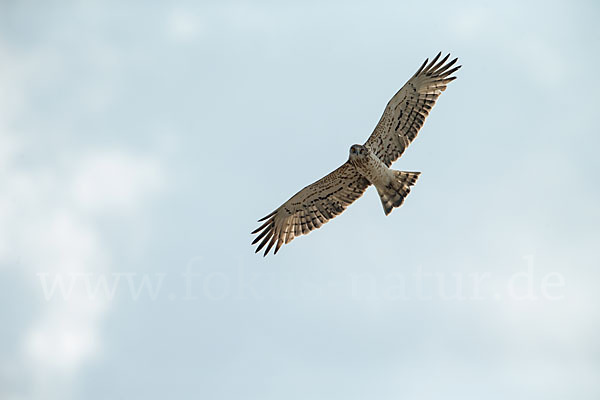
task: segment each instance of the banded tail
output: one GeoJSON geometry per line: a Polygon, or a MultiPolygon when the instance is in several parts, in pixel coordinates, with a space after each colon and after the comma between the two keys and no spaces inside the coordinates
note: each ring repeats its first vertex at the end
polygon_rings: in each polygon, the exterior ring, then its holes
{"type": "Polygon", "coordinates": [[[404,200],[410,192],[410,187],[415,184],[421,172],[411,172],[392,170],[395,177],[389,184],[381,187],[376,187],[381,199],[382,204],[384,209],[385,215],[389,215],[393,209],[402,205],[404,200]]]}

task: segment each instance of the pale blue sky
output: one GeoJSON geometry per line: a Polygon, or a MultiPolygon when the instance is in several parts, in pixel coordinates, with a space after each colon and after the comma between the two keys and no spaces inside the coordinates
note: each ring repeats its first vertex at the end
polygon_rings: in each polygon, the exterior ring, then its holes
{"type": "Polygon", "coordinates": [[[600,85],[597,76],[600,8],[593,2],[328,2],[64,2],[4,1],[0,6],[0,316],[0,398],[5,399],[387,399],[596,399],[600,397],[599,226],[597,95],[600,85]],[[421,133],[394,168],[423,172],[405,204],[386,218],[374,188],[324,228],[286,246],[273,258],[254,255],[250,235],[257,222],[295,192],[345,162],[350,144],[365,142],[389,99],[427,58],[442,50],[460,58],[463,68],[435,106],[421,133]],[[89,295],[103,278],[115,290],[89,295]],[[70,294],[51,289],[56,279],[74,288],[70,294]]]}

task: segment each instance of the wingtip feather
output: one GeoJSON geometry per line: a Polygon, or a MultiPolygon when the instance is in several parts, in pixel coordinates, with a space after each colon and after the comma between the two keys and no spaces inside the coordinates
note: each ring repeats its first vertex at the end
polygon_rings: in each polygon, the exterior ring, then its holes
{"type": "Polygon", "coordinates": [[[276,209],[275,211],[274,211],[262,218],[257,221],[257,222],[261,222],[274,215],[277,211],[276,209]]]}
{"type": "Polygon", "coordinates": [[[251,232],[251,234],[255,234],[257,233],[269,225],[272,221],[268,221],[259,226],[258,228],[251,232]]]}
{"type": "Polygon", "coordinates": [[[428,72],[431,71],[432,67],[436,64],[438,60],[441,55],[441,50],[432,60],[427,66],[424,71],[424,72],[428,72]]]}
{"type": "Polygon", "coordinates": [[[428,58],[426,58],[422,65],[420,67],[415,73],[413,76],[414,77],[415,77],[421,73],[427,64],[428,62],[428,58]]]}
{"type": "MultiPolygon", "coordinates": [[[[448,53],[445,57],[436,64],[432,69],[432,70],[437,71],[440,67],[444,65],[444,64],[448,59],[450,57],[450,53],[448,53]]],[[[441,55],[441,52],[440,53],[441,55]]]]}

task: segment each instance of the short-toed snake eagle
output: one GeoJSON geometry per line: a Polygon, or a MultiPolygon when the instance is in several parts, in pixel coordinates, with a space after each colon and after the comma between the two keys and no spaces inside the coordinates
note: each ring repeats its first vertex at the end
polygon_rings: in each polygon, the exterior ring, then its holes
{"type": "Polygon", "coordinates": [[[448,62],[449,54],[440,60],[441,52],[431,62],[425,61],[418,70],[392,98],[388,103],[381,118],[373,132],[364,145],[355,144],[350,147],[349,159],[341,166],[321,179],[305,187],[274,211],[258,221],[264,223],[251,234],[259,234],[251,244],[259,243],[256,253],[266,246],[265,257],[275,244],[275,255],[283,244],[291,242],[294,238],[318,228],[345,210],[347,206],[363,195],[367,187],[373,184],[379,193],[386,216],[395,208],[400,206],[419,177],[420,172],[407,172],[390,169],[390,165],[401,156],[410,143],[414,140],[440,94],[455,77],[451,75],[458,70],[461,66],[452,67],[457,62],[456,58],[448,62]]]}

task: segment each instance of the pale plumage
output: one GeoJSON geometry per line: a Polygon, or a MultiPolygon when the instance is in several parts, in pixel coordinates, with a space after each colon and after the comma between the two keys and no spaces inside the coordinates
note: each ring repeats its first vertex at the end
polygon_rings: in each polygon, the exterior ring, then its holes
{"type": "Polygon", "coordinates": [[[456,63],[457,59],[447,62],[449,54],[440,61],[441,52],[431,62],[425,61],[419,69],[403,87],[389,101],[379,122],[365,144],[351,146],[348,161],[331,173],[301,190],[273,212],[258,221],[264,223],[251,234],[258,234],[252,244],[259,243],[256,253],[266,246],[265,257],[275,245],[275,255],[282,245],[288,243],[296,237],[318,228],[342,212],[352,203],[362,195],[368,186],[372,184],[377,188],[386,216],[392,209],[401,205],[418,178],[419,172],[396,171],[388,168],[394,161],[398,159],[416,136],[429,112],[448,83],[456,78],[451,75],[461,67],[450,68],[456,63]]]}

